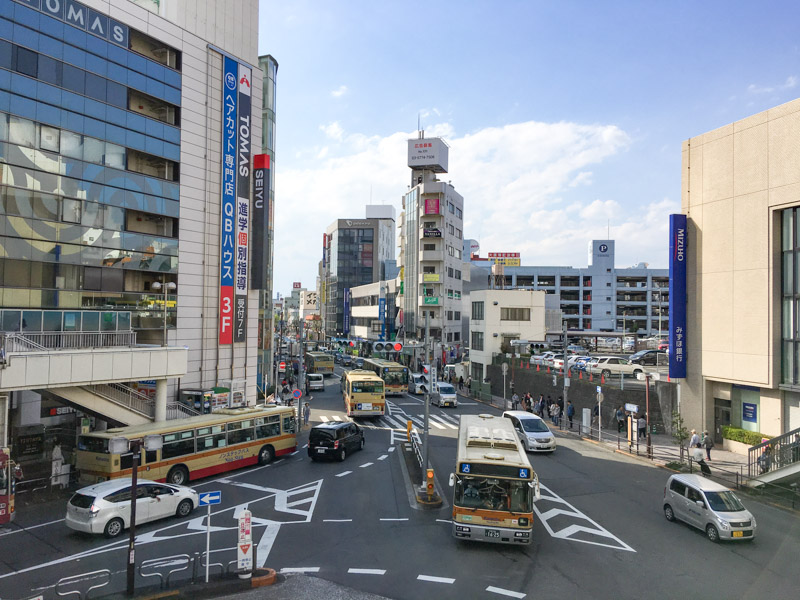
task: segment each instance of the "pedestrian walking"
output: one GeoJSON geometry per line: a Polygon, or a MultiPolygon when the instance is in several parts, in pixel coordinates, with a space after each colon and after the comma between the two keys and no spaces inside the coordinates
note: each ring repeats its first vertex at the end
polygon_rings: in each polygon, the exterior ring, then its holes
{"type": "Polygon", "coordinates": [[[559,425],[561,410],[557,403],[554,403],[552,413],[553,422],[556,427],[560,426],[559,425]]]}
{"type": "Polygon", "coordinates": [[[517,393],[514,393],[511,399],[512,410],[516,410],[518,409],[519,401],[519,397],[517,393]]]}
{"type": "Polygon", "coordinates": [[[640,414],[637,421],[638,428],[638,439],[642,439],[646,438],[646,432],[647,424],[646,419],[644,415],[640,414]]]}
{"type": "Polygon", "coordinates": [[[569,423],[569,429],[571,430],[573,426],[573,421],[575,410],[574,406],[570,400],[567,401],[566,413],[569,423]]]}
{"type": "Polygon", "coordinates": [[[704,430],[703,438],[701,443],[706,452],[706,460],[711,461],[711,450],[714,446],[714,442],[712,437],[710,436],[708,431],[704,430]]]}
{"type": "Polygon", "coordinates": [[[548,395],[545,405],[545,409],[547,413],[547,417],[551,419],[552,421],[552,410],[553,402],[550,396],[548,395]]]}
{"type": "Polygon", "coordinates": [[[621,432],[625,424],[625,414],[622,408],[622,406],[618,406],[615,412],[615,417],[617,425],[617,430],[618,434],[621,432]]]}
{"type": "Polygon", "coordinates": [[[463,376],[459,376],[458,381],[459,391],[462,391],[463,389],[464,381],[463,376]]]}
{"type": "Polygon", "coordinates": [[[700,443],[699,441],[691,451],[692,460],[700,466],[702,474],[706,475],[710,475],[710,470],[708,466],[704,460],[704,454],[700,443]]]}
{"type": "Polygon", "coordinates": [[[700,439],[695,429],[691,429],[691,437],[688,445],[690,452],[691,452],[693,448],[694,448],[700,443],[700,439]]]}
{"type": "Polygon", "coordinates": [[[309,402],[304,403],[303,412],[303,422],[305,428],[309,425],[310,413],[311,411],[309,402]]]}

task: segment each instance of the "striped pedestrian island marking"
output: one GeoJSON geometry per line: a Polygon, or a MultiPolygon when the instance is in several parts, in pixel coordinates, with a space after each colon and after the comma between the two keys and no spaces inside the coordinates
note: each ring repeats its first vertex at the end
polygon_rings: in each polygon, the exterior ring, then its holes
{"type": "Polygon", "coordinates": [[[347,570],[349,574],[355,574],[378,575],[384,575],[386,572],[386,570],[382,569],[352,568],[347,570]]]}
{"type": "Polygon", "coordinates": [[[441,577],[425,575],[418,575],[417,580],[424,581],[439,583],[453,584],[456,580],[453,578],[441,577]]]}

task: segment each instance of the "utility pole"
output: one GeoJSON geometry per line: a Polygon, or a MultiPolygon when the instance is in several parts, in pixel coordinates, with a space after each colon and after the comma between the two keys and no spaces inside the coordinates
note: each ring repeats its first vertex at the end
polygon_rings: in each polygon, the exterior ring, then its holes
{"type": "Polygon", "coordinates": [[[432,386],[436,384],[433,376],[435,367],[429,359],[429,311],[425,310],[425,346],[424,348],[425,360],[430,366],[429,371],[430,381],[426,390],[425,399],[424,430],[423,455],[423,478],[421,484],[424,490],[426,481],[425,480],[427,470],[429,463],[429,424],[430,402],[430,391],[432,386]]]}
{"type": "MultiPolygon", "coordinates": [[[[300,336],[299,334],[300,341],[298,351],[299,356],[298,359],[299,364],[297,388],[302,390],[305,387],[302,382],[304,382],[304,322],[299,320],[300,336]]],[[[302,403],[301,399],[298,399],[297,404],[297,409],[296,430],[300,429],[302,422],[302,403]]]]}
{"type": "Polygon", "coordinates": [[[562,324],[563,334],[564,368],[563,395],[563,407],[560,416],[560,421],[561,429],[565,429],[564,425],[566,417],[566,413],[568,398],[568,391],[570,386],[570,382],[568,364],[567,323],[565,319],[562,324]]]}

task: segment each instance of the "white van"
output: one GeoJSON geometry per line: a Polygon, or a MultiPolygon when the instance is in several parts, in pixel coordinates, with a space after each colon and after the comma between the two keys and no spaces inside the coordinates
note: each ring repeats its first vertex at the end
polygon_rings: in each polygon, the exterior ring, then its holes
{"type": "Polygon", "coordinates": [[[306,393],[313,390],[324,390],[324,375],[317,373],[311,373],[306,375],[306,393]]]}
{"type": "Polygon", "coordinates": [[[709,479],[698,475],[676,474],[670,477],[665,487],[662,505],[666,519],[670,521],[681,520],[705,532],[710,541],[717,542],[724,540],[733,541],[753,540],[756,532],[756,522],[754,517],[743,505],[733,491],[709,479]]]}
{"type": "Polygon", "coordinates": [[[439,381],[437,381],[430,397],[431,403],[441,407],[451,406],[455,408],[458,404],[457,396],[455,388],[450,383],[439,381]]]}
{"type": "Polygon", "coordinates": [[[419,373],[409,373],[408,385],[409,387],[409,392],[413,394],[422,394],[428,392],[428,378],[426,375],[419,373]]]}

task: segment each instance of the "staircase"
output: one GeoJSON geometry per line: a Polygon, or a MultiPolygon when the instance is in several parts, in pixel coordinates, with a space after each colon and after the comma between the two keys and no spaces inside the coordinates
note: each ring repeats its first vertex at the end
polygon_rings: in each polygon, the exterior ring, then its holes
{"type": "Polygon", "coordinates": [[[759,487],[766,483],[776,483],[790,479],[800,479],[800,428],[791,431],[751,447],[748,452],[748,485],[752,487],[759,487]]]}

